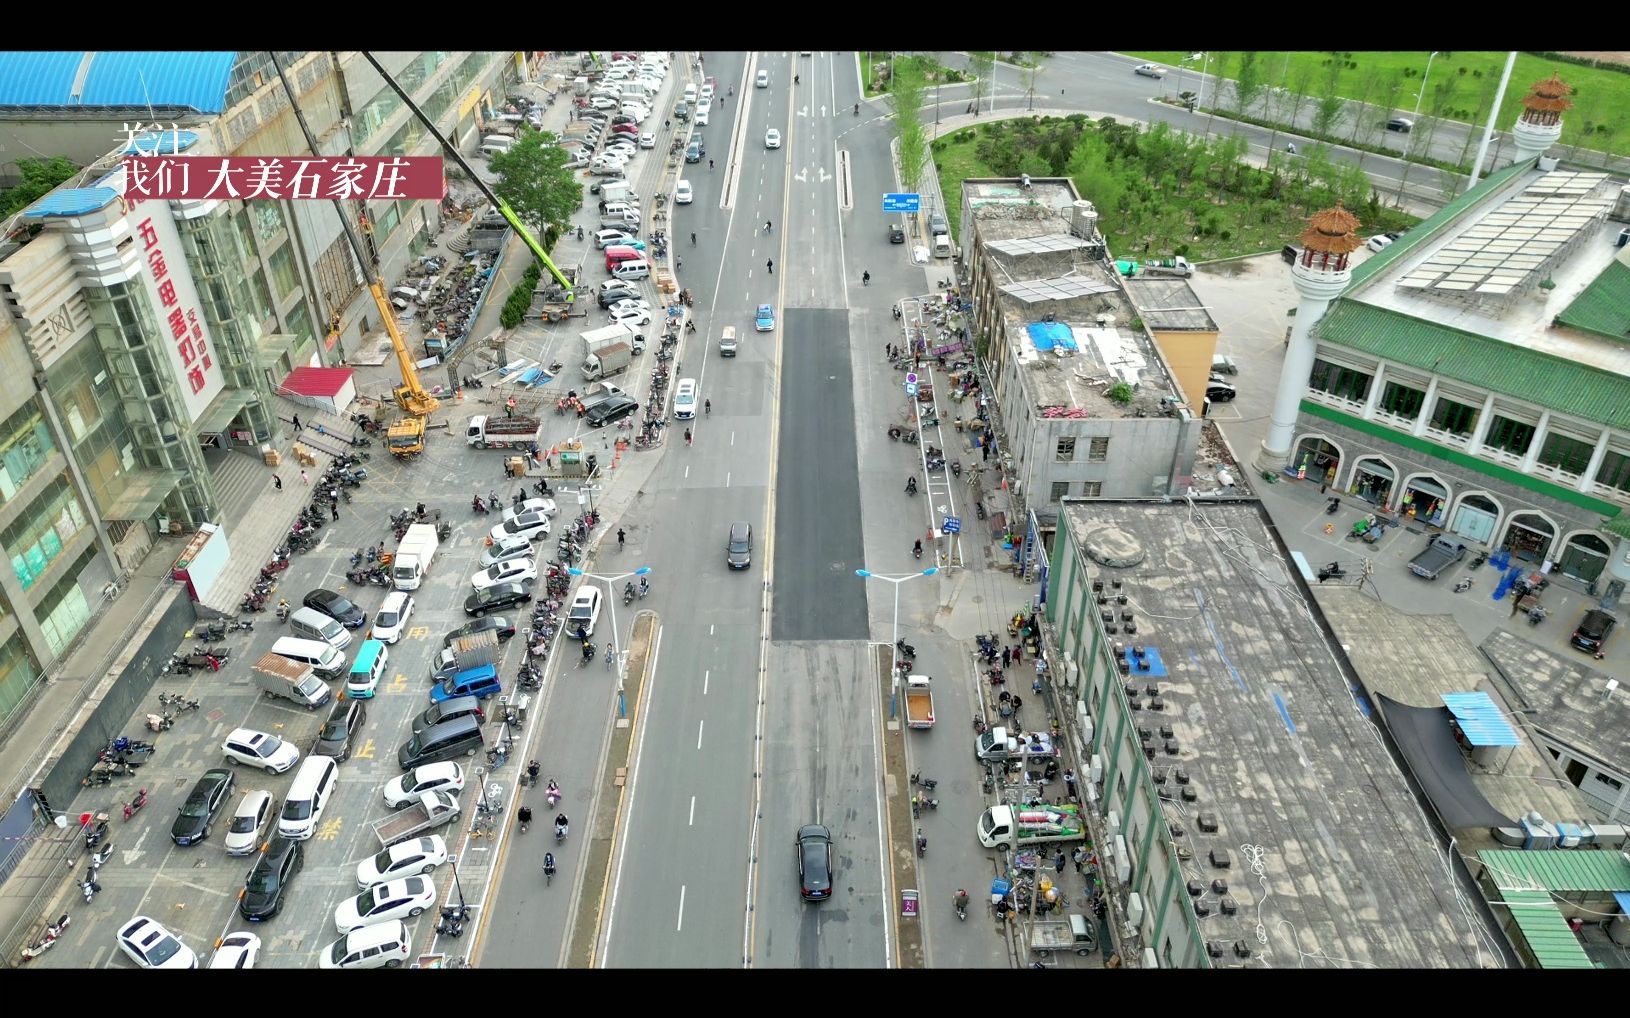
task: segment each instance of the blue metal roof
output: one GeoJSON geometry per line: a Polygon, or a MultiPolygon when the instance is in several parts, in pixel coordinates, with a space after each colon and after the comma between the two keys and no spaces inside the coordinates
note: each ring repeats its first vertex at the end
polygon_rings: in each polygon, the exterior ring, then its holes
{"type": "Polygon", "coordinates": [[[159,156],[179,154],[187,151],[197,143],[199,136],[197,132],[183,130],[144,132],[134,137],[131,144],[121,153],[128,156],[159,156]]]}
{"type": "Polygon", "coordinates": [[[113,203],[118,197],[118,192],[110,188],[98,187],[61,189],[48,195],[23,212],[25,217],[40,218],[51,216],[73,216],[86,215],[104,208],[113,203]]]}
{"type": "Polygon", "coordinates": [[[1442,694],[1442,700],[1454,716],[1468,742],[1474,746],[1516,746],[1520,744],[1518,735],[1488,695],[1482,692],[1442,694]]]}
{"type": "Polygon", "coordinates": [[[193,52],[155,51],[97,52],[74,51],[0,51],[0,106],[180,106],[211,114],[223,111],[228,84],[237,51],[193,52]]]}

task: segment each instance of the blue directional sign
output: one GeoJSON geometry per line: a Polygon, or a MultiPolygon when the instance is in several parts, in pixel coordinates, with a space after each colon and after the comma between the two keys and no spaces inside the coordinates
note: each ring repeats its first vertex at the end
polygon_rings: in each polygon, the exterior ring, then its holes
{"type": "Polygon", "coordinates": [[[883,212],[888,213],[916,213],[921,211],[921,195],[917,193],[885,193],[883,197],[883,212]]]}
{"type": "Polygon", "coordinates": [[[904,387],[905,392],[908,396],[915,397],[918,393],[918,384],[915,382],[907,382],[904,387]]]}
{"type": "Polygon", "coordinates": [[[944,521],[941,529],[946,533],[960,533],[960,517],[947,516],[944,521]]]}

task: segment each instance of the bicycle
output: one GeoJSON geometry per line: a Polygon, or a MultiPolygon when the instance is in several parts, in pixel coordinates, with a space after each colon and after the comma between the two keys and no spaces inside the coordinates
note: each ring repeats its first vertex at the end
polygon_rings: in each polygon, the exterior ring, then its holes
{"type": "Polygon", "coordinates": [[[705,416],[710,416],[711,412],[711,400],[706,400],[704,404],[704,410],[705,416]]]}
{"type": "Polygon", "coordinates": [[[479,814],[471,824],[470,833],[472,837],[492,836],[496,818],[491,814],[479,814]]]}

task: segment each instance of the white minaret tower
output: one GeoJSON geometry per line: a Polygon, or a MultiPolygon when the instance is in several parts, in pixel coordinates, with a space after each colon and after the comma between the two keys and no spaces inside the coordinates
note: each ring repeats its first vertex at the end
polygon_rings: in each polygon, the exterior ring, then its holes
{"type": "Polygon", "coordinates": [[[1574,90],[1553,73],[1550,78],[1533,84],[1530,93],[1520,101],[1524,108],[1512,130],[1516,151],[1514,163],[1531,161],[1551,148],[1560,138],[1563,126],[1562,113],[1574,105],[1566,97],[1574,90]]]}
{"type": "Polygon", "coordinates": [[[1292,268],[1293,281],[1300,295],[1271,415],[1270,427],[1254,462],[1260,472],[1278,473],[1288,465],[1296,426],[1298,410],[1315,358],[1316,345],[1310,334],[1312,326],[1323,316],[1330,302],[1345,290],[1351,279],[1349,255],[1364,243],[1356,236],[1360,221],[1338,204],[1336,208],[1322,211],[1310,217],[1308,229],[1299,236],[1304,249],[1292,268]]]}

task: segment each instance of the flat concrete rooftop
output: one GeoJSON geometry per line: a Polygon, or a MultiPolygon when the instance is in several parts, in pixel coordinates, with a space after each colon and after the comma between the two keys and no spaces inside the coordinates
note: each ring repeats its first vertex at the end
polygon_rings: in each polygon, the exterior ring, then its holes
{"type": "Polygon", "coordinates": [[[1213,910],[1200,923],[1205,940],[1249,944],[1254,967],[1503,967],[1497,933],[1469,887],[1454,876],[1433,829],[1353,688],[1340,654],[1272,531],[1273,524],[1256,500],[1197,503],[1066,499],[1059,519],[1085,547],[1097,534],[1116,546],[1141,545],[1142,561],[1128,568],[1092,567],[1094,577],[1121,581],[1138,625],[1136,636],[1119,638],[1157,649],[1170,675],[1158,681],[1165,710],[1144,712],[1142,724],[1171,726],[1180,752],[1156,754],[1152,769],[1185,768],[1200,797],[1192,804],[1161,800],[1169,823],[1182,825],[1193,858],[1183,864],[1185,878],[1208,888],[1201,897],[1213,910]],[[1235,915],[1222,915],[1211,881],[1224,876],[1239,908],[1235,915]],[[1234,857],[1232,870],[1216,870],[1206,860],[1212,849],[1225,849],[1234,857]],[[1216,833],[1200,830],[1199,813],[1216,817],[1216,833]]]}

